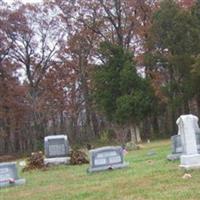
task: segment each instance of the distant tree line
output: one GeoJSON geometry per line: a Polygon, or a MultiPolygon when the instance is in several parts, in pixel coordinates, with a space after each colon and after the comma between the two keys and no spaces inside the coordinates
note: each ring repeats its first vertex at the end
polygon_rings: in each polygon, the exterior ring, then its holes
{"type": "Polygon", "coordinates": [[[150,139],[168,138],[177,132],[176,121],[179,115],[192,113],[200,117],[200,1],[184,0],[180,1],[170,0],[159,1],[155,0],[81,0],[71,1],[59,0],[45,1],[39,4],[25,4],[18,2],[10,5],[1,0],[0,7],[0,153],[21,153],[34,151],[43,148],[43,138],[50,134],[67,134],[71,144],[80,143],[84,144],[106,136],[111,142],[116,141],[121,144],[130,140],[135,143],[150,139]]]}

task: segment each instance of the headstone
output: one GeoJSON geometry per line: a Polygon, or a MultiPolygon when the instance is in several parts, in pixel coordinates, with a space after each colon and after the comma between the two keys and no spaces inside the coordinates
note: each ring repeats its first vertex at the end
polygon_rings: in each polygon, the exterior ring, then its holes
{"type": "Polygon", "coordinates": [[[175,135],[171,137],[172,145],[172,152],[173,154],[177,154],[182,153],[182,147],[181,136],[179,135],[175,135]]]}
{"type": "Polygon", "coordinates": [[[175,160],[179,159],[182,153],[182,147],[181,136],[179,135],[174,135],[172,136],[171,137],[171,145],[172,153],[169,155],[167,157],[168,160],[175,160]]]}
{"type": "Polygon", "coordinates": [[[0,163],[0,188],[10,186],[20,185],[25,184],[25,179],[20,179],[18,176],[18,174],[16,164],[15,162],[12,162],[8,163],[0,163]]]}
{"type": "MultiPolygon", "coordinates": [[[[167,159],[170,160],[175,160],[180,159],[180,157],[183,153],[183,149],[182,145],[181,136],[179,135],[174,135],[172,136],[171,137],[171,145],[172,153],[167,156],[167,159]]],[[[200,152],[200,133],[198,132],[196,132],[196,136],[197,148],[199,154],[200,152]]]]}
{"type": "Polygon", "coordinates": [[[197,145],[198,153],[200,153],[200,134],[199,131],[196,135],[196,141],[197,145]]]}
{"type": "Polygon", "coordinates": [[[90,157],[90,167],[88,170],[89,172],[93,172],[105,170],[112,169],[122,168],[128,166],[128,165],[129,164],[124,162],[123,148],[118,146],[119,147],[107,146],[109,147],[105,147],[94,149],[89,151],[90,157]]]}
{"type": "Polygon", "coordinates": [[[66,135],[52,135],[54,136],[49,136],[45,137],[44,141],[45,151],[45,156],[44,163],[47,164],[65,164],[69,163],[70,159],[68,156],[69,154],[69,144],[68,139],[66,135]]]}
{"type": "Polygon", "coordinates": [[[180,163],[181,161],[180,167],[185,169],[189,169],[200,168],[200,154],[198,154],[197,144],[196,137],[196,133],[198,130],[199,129],[198,124],[198,117],[197,117],[193,115],[182,115],[177,119],[177,123],[179,130],[179,131],[181,138],[182,143],[183,153],[180,157],[180,163]]]}

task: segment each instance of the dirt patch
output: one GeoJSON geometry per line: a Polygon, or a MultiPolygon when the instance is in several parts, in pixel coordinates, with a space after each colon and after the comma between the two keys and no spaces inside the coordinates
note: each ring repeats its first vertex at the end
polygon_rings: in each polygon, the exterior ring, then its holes
{"type": "Polygon", "coordinates": [[[9,162],[18,160],[20,157],[19,155],[0,155],[0,163],[5,162],[9,162]]]}

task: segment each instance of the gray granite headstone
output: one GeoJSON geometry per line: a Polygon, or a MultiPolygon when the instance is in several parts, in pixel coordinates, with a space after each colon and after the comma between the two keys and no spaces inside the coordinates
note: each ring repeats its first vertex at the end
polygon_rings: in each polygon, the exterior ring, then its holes
{"type": "Polygon", "coordinates": [[[69,153],[69,145],[68,140],[66,135],[57,135],[53,136],[49,136],[45,137],[45,154],[46,158],[50,158],[63,157],[67,156],[69,153]]]}
{"type": "Polygon", "coordinates": [[[171,145],[172,153],[169,155],[167,157],[168,160],[175,160],[179,159],[181,155],[183,150],[182,145],[181,136],[179,135],[175,135],[171,136],[171,145]]]}
{"type": "Polygon", "coordinates": [[[70,159],[67,157],[69,154],[69,144],[68,139],[66,135],[51,135],[53,136],[49,136],[45,137],[44,142],[45,152],[45,156],[46,158],[44,160],[45,164],[57,164],[68,163],[70,159]]]}
{"type": "Polygon", "coordinates": [[[171,137],[172,147],[172,153],[175,154],[182,153],[182,144],[180,135],[175,135],[171,137]]]}
{"type": "Polygon", "coordinates": [[[15,162],[10,162],[12,163],[0,163],[0,188],[3,187],[9,186],[20,185],[25,184],[25,179],[20,179],[18,176],[18,174],[16,164],[15,162]]]}
{"type": "Polygon", "coordinates": [[[89,151],[90,157],[90,169],[89,167],[88,171],[91,172],[106,170],[111,169],[122,168],[128,166],[128,164],[124,162],[123,148],[122,150],[122,148],[118,146],[119,147],[107,146],[109,147],[105,147],[94,149],[89,151]]]}

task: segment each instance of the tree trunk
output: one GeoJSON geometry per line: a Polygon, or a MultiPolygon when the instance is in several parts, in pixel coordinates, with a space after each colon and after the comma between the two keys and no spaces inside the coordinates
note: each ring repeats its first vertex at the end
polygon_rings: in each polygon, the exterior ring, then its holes
{"type": "Polygon", "coordinates": [[[171,132],[175,133],[176,131],[176,119],[174,106],[172,104],[171,109],[171,121],[172,127],[171,128],[171,132]]]}
{"type": "Polygon", "coordinates": [[[139,126],[136,126],[135,128],[136,132],[135,130],[136,134],[136,137],[137,143],[141,143],[142,142],[140,133],[140,129],[139,126]]]}
{"type": "Polygon", "coordinates": [[[153,129],[153,133],[155,137],[155,138],[159,137],[159,130],[158,117],[156,114],[153,114],[153,121],[152,125],[153,129]]]}
{"type": "Polygon", "coordinates": [[[197,108],[198,115],[200,118],[200,96],[197,96],[196,98],[197,108]]]}
{"type": "Polygon", "coordinates": [[[65,131],[64,118],[63,111],[60,111],[60,125],[59,129],[60,131],[59,132],[63,134],[67,131],[65,131]]]}
{"type": "Polygon", "coordinates": [[[136,143],[140,143],[142,140],[141,139],[139,126],[135,124],[136,125],[132,125],[130,126],[131,138],[131,142],[136,143]]]}
{"type": "Polygon", "coordinates": [[[185,100],[184,103],[184,114],[189,114],[190,113],[189,104],[187,100],[185,100]]]}

